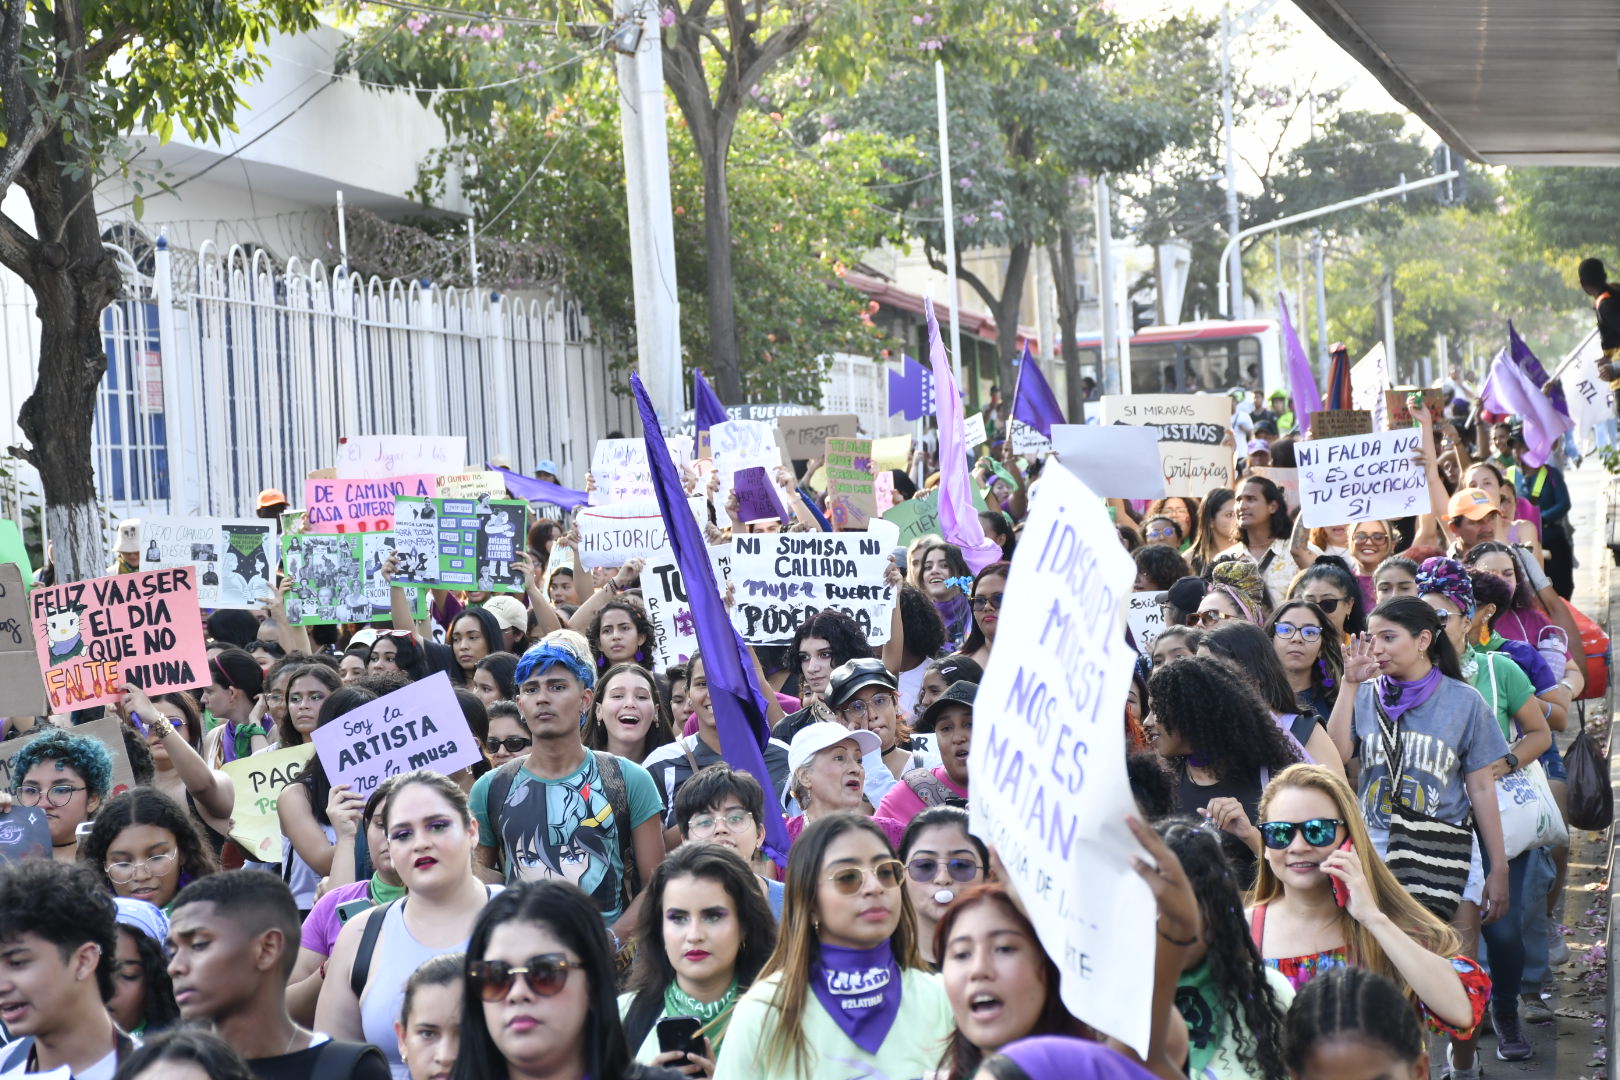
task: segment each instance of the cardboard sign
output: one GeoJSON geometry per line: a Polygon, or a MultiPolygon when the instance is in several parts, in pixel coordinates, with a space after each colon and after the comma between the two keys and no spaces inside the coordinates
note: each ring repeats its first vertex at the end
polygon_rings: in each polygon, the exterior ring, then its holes
{"type": "Polygon", "coordinates": [[[1224,442],[1232,420],[1232,400],[1226,395],[1198,394],[1149,394],[1141,395],[1107,395],[1102,398],[1102,424],[1111,425],[1149,426],[1157,430],[1165,495],[1204,497],[1213,487],[1232,487],[1232,451],[1224,442]]]}
{"type": "Polygon", "coordinates": [[[734,536],[731,577],[734,588],[732,623],[748,644],[790,644],[798,626],[818,611],[831,607],[853,618],[872,645],[887,642],[897,590],[884,582],[892,546],[881,538],[862,533],[777,533],[734,536]]]}
{"type": "Polygon", "coordinates": [[[1387,431],[1416,426],[1407,404],[1408,394],[1421,393],[1423,402],[1427,407],[1433,420],[1437,423],[1449,416],[1448,407],[1449,399],[1444,389],[1436,387],[1398,387],[1385,390],[1384,401],[1387,431]]]}
{"type": "Polygon", "coordinates": [[[53,858],[53,850],[48,821],[42,808],[14,804],[8,812],[0,815],[0,863],[15,862],[30,858],[53,858]]]}
{"type": "Polygon", "coordinates": [[[450,498],[471,498],[486,494],[495,497],[506,497],[507,491],[503,474],[491,471],[473,471],[469,472],[443,475],[435,478],[435,490],[423,493],[405,493],[450,498]]]}
{"type": "Polygon", "coordinates": [[[805,416],[783,416],[776,419],[776,436],[779,447],[792,459],[805,460],[821,457],[828,438],[854,438],[858,432],[858,417],[853,414],[818,414],[805,416]]]}
{"type": "Polygon", "coordinates": [[[1129,593],[1127,600],[1126,619],[1128,628],[1140,654],[1144,656],[1150,656],[1153,642],[1165,626],[1163,609],[1159,601],[1160,590],[1129,593]]]}
{"type": "Polygon", "coordinates": [[[976,452],[977,448],[984,444],[988,441],[987,432],[983,414],[979,412],[971,412],[966,415],[964,421],[964,444],[970,452],[976,452]]]}
{"type": "Polygon", "coordinates": [[[723,490],[730,491],[731,479],[740,469],[752,467],[775,468],[780,462],[780,453],[776,446],[774,432],[769,424],[763,421],[745,420],[729,420],[712,426],[709,432],[710,455],[721,475],[723,490]]]}
{"type": "Polygon", "coordinates": [[[429,475],[386,478],[354,479],[312,479],[305,482],[305,531],[315,533],[380,532],[394,529],[396,496],[432,497],[437,493],[436,477],[429,475]]]}
{"type": "Polygon", "coordinates": [[[398,557],[395,584],[499,592],[522,592],[525,587],[523,575],[511,565],[514,558],[524,550],[528,525],[528,503],[517,500],[496,500],[484,495],[469,499],[399,497],[396,503],[395,549],[398,557]]]}
{"type": "Polygon", "coordinates": [[[594,488],[590,493],[590,505],[598,505],[642,501],[655,498],[650,471],[647,463],[645,443],[643,439],[602,439],[597,442],[592,452],[591,471],[594,488]]]}
{"type": "Polygon", "coordinates": [[[940,534],[938,503],[939,495],[937,491],[932,491],[920,497],[901,501],[882,515],[882,519],[895,524],[899,527],[898,543],[907,546],[920,537],[940,534]]]}
{"type": "MultiPolygon", "coordinates": [[[[109,797],[130,789],[135,786],[122,735],[119,721],[116,717],[106,716],[98,720],[62,729],[73,735],[87,737],[101,743],[108,751],[112,760],[112,786],[109,797]]],[[[25,746],[52,730],[43,728],[35,733],[0,743],[0,790],[10,791],[23,777],[13,775],[16,756],[25,746]]]]}
{"type": "Polygon", "coordinates": [[[1369,434],[1374,430],[1372,411],[1361,409],[1321,411],[1311,414],[1310,435],[1311,440],[1333,438],[1351,435],[1369,434]]]}
{"type": "Polygon", "coordinates": [[[972,832],[998,849],[1046,952],[1060,968],[1060,996],[1072,1015],[1144,1053],[1151,1024],[1152,975],[1142,958],[1154,952],[1156,909],[1151,892],[1129,861],[1142,852],[1123,820],[1139,813],[1129,788],[1122,718],[1134,657],[1125,641],[1119,618],[1135,572],[1100,498],[1065,469],[1043,473],[1007,583],[997,643],[978,692],[970,764],[975,794],[969,805],[972,832]]]}
{"type": "Polygon", "coordinates": [[[308,743],[228,761],[221,768],[232,779],[235,799],[232,814],[231,836],[254,861],[278,863],[282,857],[283,839],[277,808],[280,792],[289,783],[297,779],[314,753],[314,747],[308,743]]]}
{"type": "Polygon", "coordinates": [[[449,775],[482,759],[481,751],[467,723],[446,672],[440,672],[367,703],[316,729],[311,739],[332,785],[348,783],[359,794],[369,795],[383,778],[422,768],[449,775]]]}
{"type": "Polygon", "coordinates": [[[44,715],[49,711],[38,655],[30,628],[30,614],[20,566],[9,562],[0,562],[0,700],[7,715],[44,715]]]}
{"type": "Polygon", "coordinates": [[[209,610],[229,608],[242,609],[263,607],[271,592],[277,564],[276,536],[272,523],[262,519],[238,519],[154,517],[142,519],[141,534],[142,568],[150,571],[183,566],[194,571],[200,607],[209,610]]]}
{"type": "MultiPolygon", "coordinates": [[[[647,615],[654,629],[653,657],[655,670],[663,672],[672,664],[684,663],[698,648],[695,625],[681,572],[671,553],[666,550],[659,558],[649,561],[642,571],[639,584],[647,615]]],[[[717,584],[723,593],[731,574],[731,547],[724,546],[708,549],[717,584]]]]}
{"type": "Polygon", "coordinates": [[[32,586],[33,572],[30,558],[17,523],[8,519],[0,519],[0,563],[14,563],[21,569],[25,584],[32,586]]]}
{"type": "Polygon", "coordinates": [[[912,436],[910,433],[896,436],[872,439],[871,459],[874,470],[883,471],[898,469],[904,471],[909,464],[912,446],[912,436]]]}
{"type": "Polygon", "coordinates": [[[829,519],[836,531],[856,531],[864,529],[867,521],[877,514],[871,461],[872,443],[871,439],[828,438],[825,452],[825,476],[829,519]]]}
{"type": "Polygon", "coordinates": [[[1246,476],[1258,476],[1270,479],[1282,490],[1288,510],[1296,514],[1300,506],[1298,468],[1284,468],[1272,466],[1250,466],[1246,472],[1246,476]]]}
{"type": "Polygon", "coordinates": [[[466,438],[461,436],[366,435],[341,438],[337,455],[336,476],[343,478],[388,478],[427,475],[434,476],[463,472],[467,469],[466,438]]]}
{"type": "Polygon", "coordinates": [[[734,489],[738,498],[740,521],[750,523],[769,520],[787,521],[789,516],[775,485],[769,477],[764,467],[753,467],[737,471],[734,480],[734,489]]]}
{"type": "Polygon", "coordinates": [[[1166,483],[1159,452],[1159,437],[1151,427],[1053,424],[1051,443],[1059,463],[1104,498],[1156,499],[1165,496],[1166,483]]]}
{"type": "Polygon", "coordinates": [[[1372,347],[1366,355],[1351,368],[1352,403],[1355,408],[1367,410],[1373,414],[1374,430],[1387,430],[1388,424],[1385,412],[1385,391],[1389,385],[1384,344],[1380,342],[1372,347]]]}
{"type": "Polygon", "coordinates": [[[198,687],[209,683],[203,623],[198,609],[196,574],[190,566],[100,578],[35,589],[28,597],[31,623],[51,713],[64,712],[115,701],[124,685],[136,685],[152,695],[198,687]]]}
{"type": "Polygon", "coordinates": [[[1008,429],[1015,453],[1035,457],[1043,456],[1053,449],[1053,443],[1037,429],[1016,418],[1011,418],[1009,422],[1008,429]]]}
{"type": "Polygon", "coordinates": [[[390,583],[380,571],[396,548],[393,532],[334,535],[291,534],[283,536],[283,565],[292,584],[285,598],[288,622],[297,625],[321,625],[348,622],[367,622],[390,615],[391,609],[390,583]]]}
{"type": "Polygon", "coordinates": [[[1430,504],[1427,471],[1417,459],[1421,450],[1421,432],[1410,428],[1333,439],[1311,440],[1296,445],[1303,521],[1309,527],[1324,527],[1373,520],[1392,520],[1426,512],[1430,504]]]}

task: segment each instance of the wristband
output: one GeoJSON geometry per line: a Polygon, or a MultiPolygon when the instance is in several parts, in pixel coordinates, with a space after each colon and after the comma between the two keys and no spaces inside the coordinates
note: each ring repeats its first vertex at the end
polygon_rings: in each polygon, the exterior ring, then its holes
{"type": "Polygon", "coordinates": [[[1189,947],[1197,943],[1199,939],[1197,935],[1187,940],[1180,940],[1173,938],[1166,934],[1158,925],[1157,920],[1155,924],[1159,936],[1166,941],[1174,946],[1181,947],[1189,947]]]}

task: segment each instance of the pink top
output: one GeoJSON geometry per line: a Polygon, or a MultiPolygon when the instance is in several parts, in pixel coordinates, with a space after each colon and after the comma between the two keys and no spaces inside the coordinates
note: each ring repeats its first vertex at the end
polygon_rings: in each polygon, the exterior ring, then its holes
{"type": "MultiPolygon", "coordinates": [[[[898,851],[905,829],[905,823],[893,819],[875,815],[871,820],[882,829],[894,849],[898,851]]],[[[805,817],[801,814],[787,818],[786,827],[791,841],[796,841],[805,828],[805,817]]]]}
{"type": "MultiPolygon", "coordinates": [[[[902,777],[884,796],[876,810],[876,819],[892,819],[904,825],[927,807],[902,777]]],[[[963,799],[968,799],[968,791],[951,780],[943,766],[936,766],[932,770],[933,776],[963,799]]]]}

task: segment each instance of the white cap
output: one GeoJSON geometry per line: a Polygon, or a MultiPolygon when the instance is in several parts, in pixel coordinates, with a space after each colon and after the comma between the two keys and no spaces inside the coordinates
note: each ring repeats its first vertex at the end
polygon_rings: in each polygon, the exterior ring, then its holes
{"type": "Polygon", "coordinates": [[[837,723],[828,721],[819,721],[810,724],[800,730],[791,741],[788,757],[788,772],[790,778],[819,752],[842,742],[852,740],[857,744],[861,758],[881,750],[881,741],[875,733],[865,730],[851,730],[837,723]]]}

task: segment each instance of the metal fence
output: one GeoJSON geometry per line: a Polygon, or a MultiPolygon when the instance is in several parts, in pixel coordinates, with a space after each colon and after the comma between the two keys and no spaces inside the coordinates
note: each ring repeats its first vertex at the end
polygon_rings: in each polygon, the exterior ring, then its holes
{"type": "Polygon", "coordinates": [[[119,252],[128,284],[125,295],[103,318],[109,361],[96,416],[98,491],[114,514],[250,515],[259,489],[278,487],[297,505],[307,473],[332,464],[339,437],[358,434],[466,435],[470,466],[497,460],[527,474],[543,459],[558,463],[565,483],[582,486],[592,445],[611,430],[637,431],[634,408],[601,345],[588,341],[588,325],[577,305],[558,292],[520,298],[411,281],[370,279],[295,258],[279,268],[265,252],[205,245],[194,254],[170,251],[161,240],[150,253],[119,252]]]}

